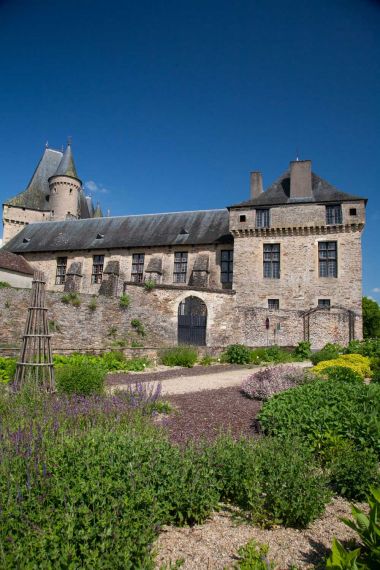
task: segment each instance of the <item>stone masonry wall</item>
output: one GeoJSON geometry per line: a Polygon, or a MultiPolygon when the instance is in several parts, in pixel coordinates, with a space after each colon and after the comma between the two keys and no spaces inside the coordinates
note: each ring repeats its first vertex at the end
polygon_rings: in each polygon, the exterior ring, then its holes
{"type": "Polygon", "coordinates": [[[29,223],[46,221],[50,219],[50,212],[45,212],[19,207],[4,205],[3,208],[3,245],[7,242],[23,229],[25,225],[28,225],[29,223]]]}

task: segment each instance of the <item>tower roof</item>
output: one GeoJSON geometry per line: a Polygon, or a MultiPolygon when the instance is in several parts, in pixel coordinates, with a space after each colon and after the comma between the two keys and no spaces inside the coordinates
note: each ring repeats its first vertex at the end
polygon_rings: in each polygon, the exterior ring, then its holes
{"type": "Polygon", "coordinates": [[[73,156],[71,148],[71,143],[68,143],[65,151],[63,155],[56,171],[54,175],[64,175],[73,177],[78,178],[73,156]]]}
{"type": "Polygon", "coordinates": [[[92,217],[97,218],[101,218],[103,217],[103,213],[101,208],[99,202],[97,202],[96,207],[95,209],[92,217]]]}
{"type": "Polygon", "coordinates": [[[49,148],[45,148],[44,152],[25,190],[4,202],[7,205],[22,207],[44,211],[49,210],[49,205],[47,199],[50,191],[49,188],[48,179],[55,174],[58,167],[63,157],[63,153],[49,148]]]}

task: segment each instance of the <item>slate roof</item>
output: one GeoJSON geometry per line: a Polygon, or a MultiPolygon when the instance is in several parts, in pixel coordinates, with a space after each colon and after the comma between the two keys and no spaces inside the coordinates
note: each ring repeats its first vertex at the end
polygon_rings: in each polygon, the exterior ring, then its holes
{"type": "Polygon", "coordinates": [[[59,222],[46,222],[29,224],[3,247],[15,253],[49,251],[81,250],[178,245],[188,245],[222,243],[227,243],[233,240],[229,232],[229,215],[227,209],[169,213],[118,217],[94,218],[78,220],[67,220],[59,222]],[[187,233],[182,233],[185,226],[187,233]]]}
{"type": "Polygon", "coordinates": [[[312,173],[312,191],[313,197],[298,198],[294,199],[290,198],[290,171],[287,170],[264,192],[256,198],[252,199],[230,206],[230,208],[235,208],[250,206],[270,206],[299,203],[315,202],[318,203],[351,201],[354,200],[363,200],[364,198],[356,195],[352,195],[342,192],[326,181],[314,173],[312,173]]]}
{"type": "Polygon", "coordinates": [[[62,152],[46,148],[40,161],[39,162],[35,171],[25,190],[14,197],[5,201],[5,204],[39,210],[45,211],[49,211],[49,204],[46,198],[49,194],[49,188],[48,179],[55,174],[63,156],[62,152]]]}
{"type": "Polygon", "coordinates": [[[0,269],[4,269],[10,271],[29,275],[33,275],[34,271],[33,267],[28,263],[22,255],[16,255],[10,252],[0,248],[0,269]]]}
{"type": "Polygon", "coordinates": [[[78,177],[75,165],[71,148],[71,144],[69,142],[56,171],[54,175],[64,175],[73,177],[78,179],[78,177]]]}

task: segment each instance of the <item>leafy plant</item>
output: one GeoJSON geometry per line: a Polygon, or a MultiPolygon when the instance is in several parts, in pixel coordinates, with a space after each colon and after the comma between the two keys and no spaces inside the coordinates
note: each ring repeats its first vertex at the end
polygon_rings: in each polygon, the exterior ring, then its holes
{"type": "Polygon", "coordinates": [[[118,331],[116,326],[112,325],[111,325],[108,330],[107,335],[108,337],[115,338],[117,334],[118,331]]]}
{"type": "Polygon", "coordinates": [[[215,359],[210,355],[206,354],[199,360],[199,364],[203,366],[208,366],[212,365],[215,361],[215,359]]]}
{"type": "Polygon", "coordinates": [[[145,327],[144,326],[139,319],[132,319],[131,321],[131,325],[136,331],[140,336],[145,337],[146,335],[145,327]]]}
{"type": "Polygon", "coordinates": [[[0,384],[4,384],[12,380],[15,374],[16,368],[16,358],[0,357],[0,384]]]}
{"type": "Polygon", "coordinates": [[[258,416],[263,431],[270,435],[284,437],[292,437],[299,436],[305,440],[312,449],[316,451],[325,445],[326,435],[333,436],[339,436],[344,439],[350,440],[356,449],[372,449],[379,457],[380,453],[380,386],[376,384],[367,385],[359,382],[349,383],[344,383],[332,380],[318,380],[275,395],[264,404],[258,416]]]}
{"type": "Polygon", "coordinates": [[[238,549],[239,561],[234,566],[235,569],[240,570],[273,570],[275,566],[268,558],[269,546],[264,544],[258,544],[255,540],[251,540],[245,545],[238,549]]]}
{"type": "Polygon", "coordinates": [[[55,333],[54,332],[60,333],[61,331],[61,327],[57,320],[49,320],[48,322],[48,326],[49,332],[55,333]]]}
{"type": "Polygon", "coordinates": [[[7,288],[12,286],[7,282],[3,281],[0,281],[0,289],[3,288],[7,288]]]}
{"type": "Polygon", "coordinates": [[[375,301],[364,296],[362,300],[363,322],[363,334],[365,338],[376,338],[380,337],[380,309],[379,304],[375,301]]]}
{"type": "Polygon", "coordinates": [[[306,360],[310,358],[312,353],[311,352],[311,343],[308,341],[300,341],[295,348],[293,352],[293,355],[301,360],[306,360]]]}
{"type": "Polygon", "coordinates": [[[152,291],[156,286],[156,280],[152,279],[146,279],[144,282],[144,289],[147,291],[152,291]]]}
{"type": "Polygon", "coordinates": [[[340,355],[339,358],[319,362],[316,366],[313,367],[312,372],[317,375],[323,373],[325,369],[330,367],[341,366],[352,369],[353,371],[363,379],[371,376],[370,362],[369,358],[358,354],[346,354],[344,355],[340,355]]]}
{"type": "Polygon", "coordinates": [[[302,383],[304,378],[304,370],[298,367],[289,365],[280,365],[262,369],[248,376],[243,382],[241,388],[244,393],[251,398],[262,400],[266,400],[275,394],[296,386],[302,383]]]}
{"type": "MultiPolygon", "coordinates": [[[[341,382],[362,382],[362,377],[353,369],[346,366],[338,365],[333,366],[329,366],[325,368],[319,375],[327,378],[327,379],[340,381],[341,382]]],[[[327,362],[333,362],[332,360],[327,362]]]]}
{"type": "Polygon", "coordinates": [[[99,365],[95,365],[83,359],[83,362],[74,364],[65,365],[56,369],[56,383],[59,391],[68,394],[79,394],[83,395],[96,394],[101,394],[104,390],[104,385],[106,370],[105,368],[99,365]]]}
{"type": "Polygon", "coordinates": [[[249,348],[243,345],[239,344],[234,344],[228,346],[225,352],[225,358],[228,363],[239,364],[248,364],[251,360],[251,352],[249,348]]]}
{"type": "Polygon", "coordinates": [[[333,541],[332,552],[326,562],[326,568],[342,570],[377,570],[380,566],[380,488],[371,488],[368,502],[370,509],[368,516],[361,510],[354,506],[352,508],[352,513],[354,521],[346,518],[342,518],[343,522],[358,533],[359,539],[364,546],[351,551],[346,550],[340,542],[335,539],[333,541]]]}
{"type": "Polygon", "coordinates": [[[181,366],[190,368],[193,367],[197,360],[197,352],[196,348],[190,346],[184,345],[179,346],[170,348],[162,350],[160,356],[162,364],[169,366],[181,366]]]}
{"type": "Polygon", "coordinates": [[[79,307],[81,303],[81,300],[79,294],[75,292],[71,292],[66,294],[61,297],[61,302],[65,304],[69,304],[75,307],[79,307]]]}
{"type": "Polygon", "coordinates": [[[321,350],[312,354],[310,358],[311,362],[316,366],[319,362],[328,360],[337,359],[343,352],[344,348],[337,344],[327,343],[321,350]]]}
{"type": "Polygon", "coordinates": [[[93,296],[88,305],[88,307],[91,311],[95,311],[97,307],[97,300],[96,296],[93,296]]]}
{"type": "Polygon", "coordinates": [[[123,294],[120,296],[119,303],[120,308],[125,309],[129,308],[129,307],[131,303],[131,299],[129,295],[127,294],[123,294]]]}

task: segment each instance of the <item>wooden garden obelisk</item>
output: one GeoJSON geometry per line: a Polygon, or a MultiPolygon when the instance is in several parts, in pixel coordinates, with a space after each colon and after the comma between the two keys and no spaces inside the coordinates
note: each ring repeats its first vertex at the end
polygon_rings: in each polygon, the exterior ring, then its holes
{"type": "Polygon", "coordinates": [[[51,336],[48,331],[47,308],[45,308],[45,280],[43,272],[35,270],[33,278],[31,296],[31,302],[29,307],[25,329],[25,333],[22,338],[22,345],[14,381],[14,390],[20,390],[23,385],[27,383],[35,387],[48,392],[53,392],[55,388],[54,379],[54,374],[51,345],[51,336]]]}

